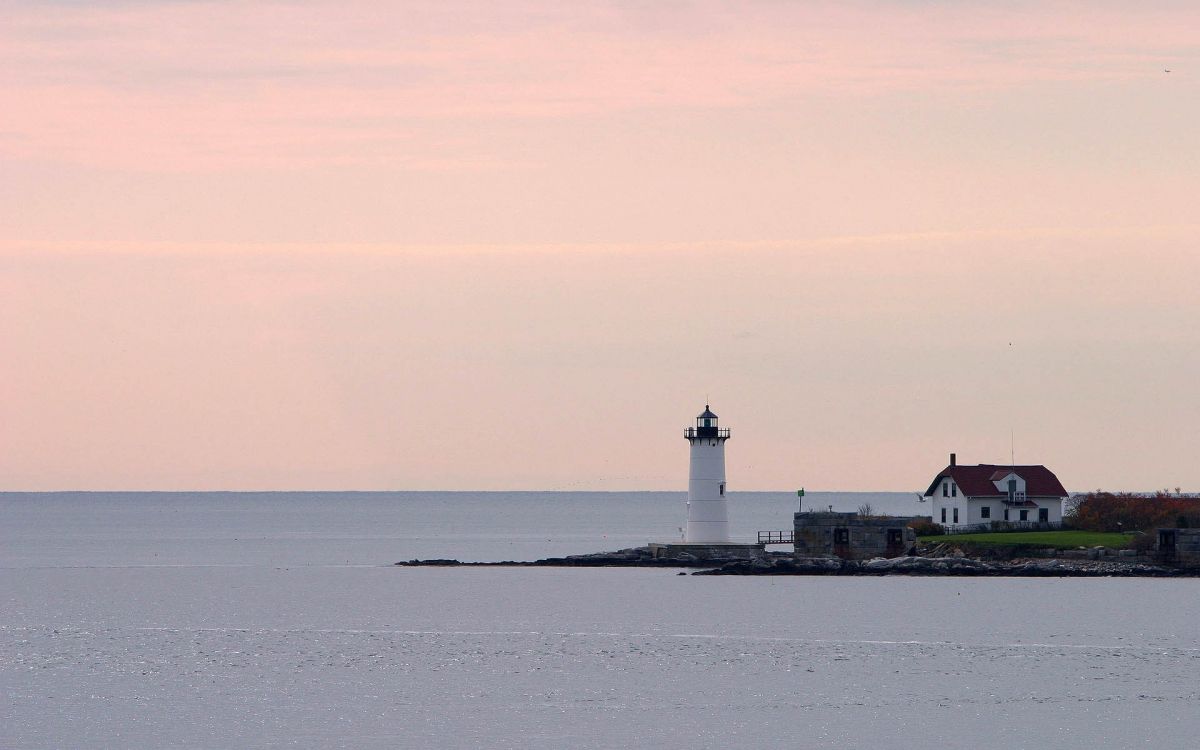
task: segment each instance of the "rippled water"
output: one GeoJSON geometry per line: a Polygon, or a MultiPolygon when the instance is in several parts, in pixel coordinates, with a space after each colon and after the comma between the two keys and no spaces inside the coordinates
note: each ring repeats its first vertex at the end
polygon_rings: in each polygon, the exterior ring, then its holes
{"type": "MultiPolygon", "coordinates": [[[[0,493],[0,567],[197,564],[302,565],[325,564],[377,564],[411,558],[452,557],[464,560],[523,560],[640,545],[652,540],[675,540],[684,521],[686,493],[448,492],[309,493],[0,493]]],[[[759,530],[790,528],[797,498],[793,493],[731,493],[731,533],[750,541],[759,530]]],[[[914,493],[814,493],[806,497],[806,506],[853,510],[867,502],[877,511],[908,515],[923,510],[914,493]]]]}
{"type": "MultiPolygon", "coordinates": [[[[1200,728],[1200,592],[1196,580],[897,578],[711,578],[654,569],[424,569],[331,562],[329,550],[366,535],[353,523],[269,533],[272,515],[300,524],[327,516],[293,510],[279,497],[251,512],[227,495],[208,511],[193,497],[178,523],[123,512],[118,498],[110,501],[119,522],[98,530],[88,523],[58,531],[66,566],[33,551],[37,539],[53,539],[69,501],[41,512],[23,499],[1,496],[0,537],[0,747],[205,747],[530,748],[647,746],[832,748],[941,746],[991,748],[1195,747],[1200,728]],[[164,565],[144,561],[157,551],[172,560],[164,565]],[[124,552],[97,540],[129,540],[124,552]],[[243,530],[267,541],[242,542],[243,530]]],[[[424,539],[393,558],[409,557],[433,535],[375,528],[376,537],[424,539]]],[[[479,555],[503,543],[494,529],[471,542],[479,555]]],[[[359,563],[386,542],[376,539],[348,558],[359,563]]],[[[424,528],[437,530],[437,513],[429,509],[424,528]]],[[[377,526],[382,513],[359,508],[377,526]]],[[[108,511],[78,508],[81,519],[108,511]]]]}

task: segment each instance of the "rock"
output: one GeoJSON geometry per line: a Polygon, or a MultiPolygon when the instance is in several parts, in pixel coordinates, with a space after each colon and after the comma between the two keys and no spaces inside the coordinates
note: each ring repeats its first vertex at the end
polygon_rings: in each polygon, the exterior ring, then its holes
{"type": "Polygon", "coordinates": [[[936,560],[924,557],[908,556],[893,558],[875,558],[859,563],[859,568],[865,571],[888,572],[917,572],[934,569],[936,564],[946,558],[940,558],[936,560]]]}

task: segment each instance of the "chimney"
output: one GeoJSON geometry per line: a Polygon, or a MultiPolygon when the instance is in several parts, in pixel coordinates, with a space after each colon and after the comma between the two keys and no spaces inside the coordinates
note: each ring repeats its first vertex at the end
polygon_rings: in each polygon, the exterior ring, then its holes
{"type": "Polygon", "coordinates": [[[956,453],[950,453],[949,460],[949,465],[952,467],[956,466],[956,453]]]}

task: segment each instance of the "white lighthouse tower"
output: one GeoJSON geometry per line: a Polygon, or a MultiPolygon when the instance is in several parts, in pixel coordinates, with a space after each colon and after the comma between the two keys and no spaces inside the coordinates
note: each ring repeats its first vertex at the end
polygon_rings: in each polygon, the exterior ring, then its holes
{"type": "Polygon", "coordinates": [[[697,418],[695,427],[686,428],[684,435],[690,444],[690,466],[688,492],[687,521],[684,542],[688,544],[726,544],[730,543],[727,511],[724,444],[730,437],[730,430],[718,428],[718,419],[706,403],[706,409],[697,418]]]}

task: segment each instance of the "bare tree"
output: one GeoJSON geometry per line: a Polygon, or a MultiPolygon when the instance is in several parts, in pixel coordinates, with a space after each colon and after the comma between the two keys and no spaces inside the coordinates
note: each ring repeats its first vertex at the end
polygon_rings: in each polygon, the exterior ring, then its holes
{"type": "Polygon", "coordinates": [[[873,516],[873,506],[869,503],[863,503],[858,508],[858,515],[862,517],[868,517],[873,516]]]}

